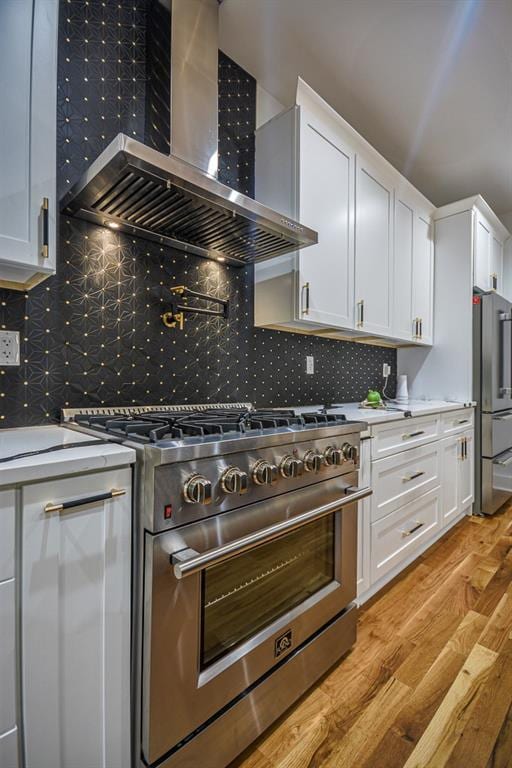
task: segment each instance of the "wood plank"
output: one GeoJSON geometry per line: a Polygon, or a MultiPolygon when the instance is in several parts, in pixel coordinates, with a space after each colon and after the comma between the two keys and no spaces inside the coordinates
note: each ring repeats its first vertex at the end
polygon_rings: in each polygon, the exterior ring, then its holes
{"type": "Polygon", "coordinates": [[[512,553],[508,553],[501,563],[497,571],[485,589],[480,596],[475,606],[475,610],[479,612],[490,616],[495,609],[512,580],[512,553]]]}
{"type": "Polygon", "coordinates": [[[498,652],[505,646],[512,631],[512,587],[509,586],[490,618],[479,640],[480,644],[490,649],[498,652]]]}
{"type": "Polygon", "coordinates": [[[392,676],[367,707],[341,741],[333,747],[329,756],[322,764],[322,768],[349,768],[361,766],[364,755],[372,752],[381,739],[383,734],[390,726],[394,718],[396,709],[401,708],[411,692],[409,688],[392,676]]]}
{"type": "Polygon", "coordinates": [[[469,718],[457,743],[446,764],[447,768],[458,768],[462,766],[484,766],[492,755],[493,749],[512,702],[512,641],[508,640],[505,644],[501,643],[501,651],[492,667],[489,675],[479,694],[473,707],[469,718]]]}
{"type": "Polygon", "coordinates": [[[230,768],[238,768],[243,765],[243,768],[273,768],[273,764],[266,759],[259,750],[255,749],[253,744],[233,762],[230,764],[230,768]]]}
{"type": "Polygon", "coordinates": [[[409,639],[415,636],[418,638],[421,632],[430,625],[436,615],[443,613],[462,616],[475,607],[481,594],[492,579],[498,568],[497,564],[494,571],[487,563],[483,563],[482,555],[471,553],[462,562],[445,581],[443,585],[432,594],[418,611],[407,617],[399,631],[401,636],[409,639]]]}
{"type": "Polygon", "coordinates": [[[441,768],[445,766],[458,741],[471,714],[478,694],[489,677],[490,671],[499,654],[477,644],[473,649],[409,758],[403,768],[441,768]]]}
{"type": "Polygon", "coordinates": [[[424,676],[447,644],[449,649],[466,657],[478,639],[486,624],[486,618],[470,610],[462,620],[459,616],[454,616],[448,612],[440,614],[438,624],[435,616],[431,616],[432,640],[430,644],[424,641],[416,646],[414,651],[410,655],[395,672],[395,677],[411,687],[416,688],[424,676]]]}
{"type": "Polygon", "coordinates": [[[272,765],[281,765],[287,754],[295,754],[298,761],[300,755],[312,754],[326,735],[329,727],[325,716],[332,710],[332,700],[319,688],[314,688],[309,694],[305,696],[291,712],[287,718],[277,723],[262,742],[258,745],[258,749],[266,759],[270,761],[272,765]]]}
{"type": "Polygon", "coordinates": [[[512,768],[512,707],[510,707],[495,744],[486,767],[487,768],[512,768]]]}
{"type": "MultiPolygon", "coordinates": [[[[486,622],[486,618],[471,611],[460,623],[403,708],[397,715],[390,728],[372,754],[366,757],[361,768],[395,768],[404,764],[421,738],[429,723],[463,666],[468,654],[478,638],[486,622]]],[[[400,673],[400,669],[396,672],[397,678],[400,673]]]]}

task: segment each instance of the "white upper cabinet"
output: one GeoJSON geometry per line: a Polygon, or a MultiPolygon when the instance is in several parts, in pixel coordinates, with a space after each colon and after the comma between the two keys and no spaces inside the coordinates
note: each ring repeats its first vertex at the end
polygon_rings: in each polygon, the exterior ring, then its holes
{"type": "Polygon", "coordinates": [[[394,338],[419,344],[432,344],[433,308],[433,281],[434,271],[433,228],[431,218],[433,207],[426,211],[424,198],[406,184],[399,190],[395,190],[395,208],[393,302],[393,327],[392,334],[394,338]]]}
{"type": "Polygon", "coordinates": [[[474,286],[484,291],[491,289],[490,278],[491,269],[490,265],[491,243],[492,236],[490,225],[485,217],[478,211],[475,213],[475,237],[474,260],[474,286]]]}
{"type": "Polygon", "coordinates": [[[393,273],[393,180],[364,157],[358,155],[356,165],[355,262],[356,328],[369,334],[391,335],[392,328],[391,317],[391,284],[393,273]]]}
{"type": "Polygon", "coordinates": [[[329,337],[369,341],[374,337],[389,339],[390,343],[427,344],[432,341],[433,261],[430,214],[434,207],[346,122],[306,84],[299,80],[296,106],[278,115],[256,131],[256,199],[318,231],[318,243],[305,249],[260,263],[255,265],[255,322],[257,326],[317,334],[329,337]]]}
{"type": "Polygon", "coordinates": [[[413,339],[418,343],[429,345],[433,344],[433,322],[434,258],[433,223],[429,214],[417,210],[414,220],[414,241],[412,275],[412,311],[413,339]]]}
{"type": "Polygon", "coordinates": [[[335,135],[319,124],[302,108],[299,113],[300,126],[299,183],[299,219],[319,232],[319,243],[299,252],[299,261],[300,319],[340,328],[351,328],[353,313],[353,208],[354,186],[354,152],[335,135]]]}
{"type": "Polygon", "coordinates": [[[325,120],[303,108],[297,106],[275,117],[256,132],[256,199],[304,223],[318,231],[318,243],[300,251],[257,264],[255,270],[255,325],[293,330],[350,329],[353,325],[354,279],[354,190],[355,152],[325,120]]]}
{"type": "Polygon", "coordinates": [[[494,226],[490,218],[476,208],[474,216],[474,254],[473,277],[474,287],[482,291],[488,291],[493,290],[499,293],[503,293],[503,256],[504,242],[506,238],[500,225],[494,226]]]}
{"type": "Polygon", "coordinates": [[[56,219],[56,110],[58,0],[1,0],[0,5],[0,72],[7,76],[0,77],[0,102],[2,106],[0,138],[0,286],[22,290],[27,290],[55,271],[56,219]]]}
{"type": "Polygon", "coordinates": [[[400,339],[411,339],[413,334],[412,283],[412,278],[414,243],[414,221],[415,213],[412,204],[406,197],[397,192],[395,199],[395,242],[393,292],[394,296],[393,303],[393,336],[400,339]]]}

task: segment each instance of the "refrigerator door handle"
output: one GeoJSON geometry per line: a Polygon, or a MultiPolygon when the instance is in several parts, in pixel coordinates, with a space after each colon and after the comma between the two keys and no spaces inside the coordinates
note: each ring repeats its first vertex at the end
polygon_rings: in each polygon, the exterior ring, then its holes
{"type": "Polygon", "coordinates": [[[496,458],[493,462],[493,463],[501,466],[506,466],[511,464],[512,462],[512,456],[510,456],[506,459],[501,460],[497,459],[496,458]]]}
{"type": "MultiPolygon", "coordinates": [[[[512,397],[512,386],[505,386],[504,375],[504,358],[503,354],[504,348],[504,342],[501,346],[502,361],[501,368],[502,384],[499,391],[502,397],[512,397]]],[[[512,312],[507,313],[503,312],[499,314],[499,319],[501,323],[510,322],[512,321],[512,312]]],[[[511,331],[511,360],[512,358],[512,329],[511,331]]],[[[511,385],[512,383],[512,369],[511,371],[511,385]]],[[[504,325],[503,330],[504,332],[504,325]]]]}

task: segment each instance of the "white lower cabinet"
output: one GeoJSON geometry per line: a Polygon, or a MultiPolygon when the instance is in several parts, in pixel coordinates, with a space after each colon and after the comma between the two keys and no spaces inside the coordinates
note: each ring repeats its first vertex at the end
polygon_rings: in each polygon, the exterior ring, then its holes
{"type": "MultiPolygon", "coordinates": [[[[14,578],[0,583],[0,734],[10,731],[16,726],[16,654],[15,645],[16,641],[15,630],[16,623],[15,618],[15,583],[14,578]]],[[[0,764],[4,768],[3,763],[0,764]]]]}
{"type": "Polygon", "coordinates": [[[443,524],[447,523],[451,520],[458,516],[459,510],[458,478],[459,470],[459,463],[461,460],[461,442],[460,437],[454,436],[441,440],[440,451],[442,471],[442,490],[443,494],[442,509],[443,524]]]}
{"type": "Polygon", "coordinates": [[[438,414],[405,419],[371,426],[371,439],[362,442],[360,484],[371,484],[373,495],[367,500],[367,507],[359,504],[358,579],[358,596],[360,604],[365,601],[413,560],[465,514],[470,514],[474,498],[474,412],[472,407],[438,414]],[[369,467],[371,476],[370,481],[365,478],[369,467]]]}
{"type": "Polygon", "coordinates": [[[380,520],[371,525],[372,581],[376,582],[401,562],[405,560],[441,527],[440,506],[440,491],[438,487],[380,520]]]}
{"type": "Polygon", "coordinates": [[[440,484],[439,448],[438,443],[434,442],[428,445],[402,452],[375,462],[372,469],[374,488],[372,503],[372,522],[382,518],[404,505],[412,501],[440,484]]]}
{"type": "Polygon", "coordinates": [[[440,425],[439,414],[403,419],[397,422],[379,424],[372,428],[372,459],[377,460],[406,450],[410,448],[417,447],[431,442],[439,437],[440,425]]]}
{"type": "MultiPolygon", "coordinates": [[[[369,535],[371,516],[371,497],[367,497],[358,503],[358,541],[357,564],[357,595],[362,594],[369,589],[371,581],[370,569],[371,565],[370,560],[370,539],[369,535]]],[[[371,441],[367,439],[361,440],[360,472],[359,483],[361,487],[367,487],[371,485],[371,441]]]]}
{"type": "Polygon", "coordinates": [[[131,552],[131,469],[122,468],[29,485],[22,488],[22,637],[23,707],[26,768],[118,768],[130,765],[130,606],[131,552]],[[123,493],[104,499],[113,489],[123,493]]]}
{"type": "Polygon", "coordinates": [[[17,618],[15,568],[15,490],[0,491],[0,768],[18,768],[18,742],[17,719],[18,709],[17,680],[17,647],[16,626],[17,618]]]}
{"type": "Polygon", "coordinates": [[[442,484],[443,498],[442,509],[443,525],[446,525],[463,514],[470,511],[474,498],[474,455],[473,430],[467,430],[461,435],[456,435],[441,440],[441,453],[443,470],[442,475],[443,480],[442,484]]]}
{"type": "Polygon", "coordinates": [[[0,491],[0,582],[14,577],[15,532],[15,494],[14,490],[0,491]]]}
{"type": "Polygon", "coordinates": [[[469,512],[474,499],[474,439],[472,431],[466,431],[462,438],[463,442],[462,446],[464,455],[459,467],[459,476],[460,480],[459,489],[459,501],[460,513],[469,512]]]}

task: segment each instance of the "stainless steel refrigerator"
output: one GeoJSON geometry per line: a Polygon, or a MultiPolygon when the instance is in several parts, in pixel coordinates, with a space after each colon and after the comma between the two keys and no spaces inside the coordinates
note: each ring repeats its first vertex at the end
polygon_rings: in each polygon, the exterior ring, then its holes
{"type": "Polygon", "coordinates": [[[473,391],[477,406],[475,429],[476,450],[475,455],[475,513],[494,514],[512,495],[512,303],[495,293],[488,293],[473,296],[473,391]]]}

